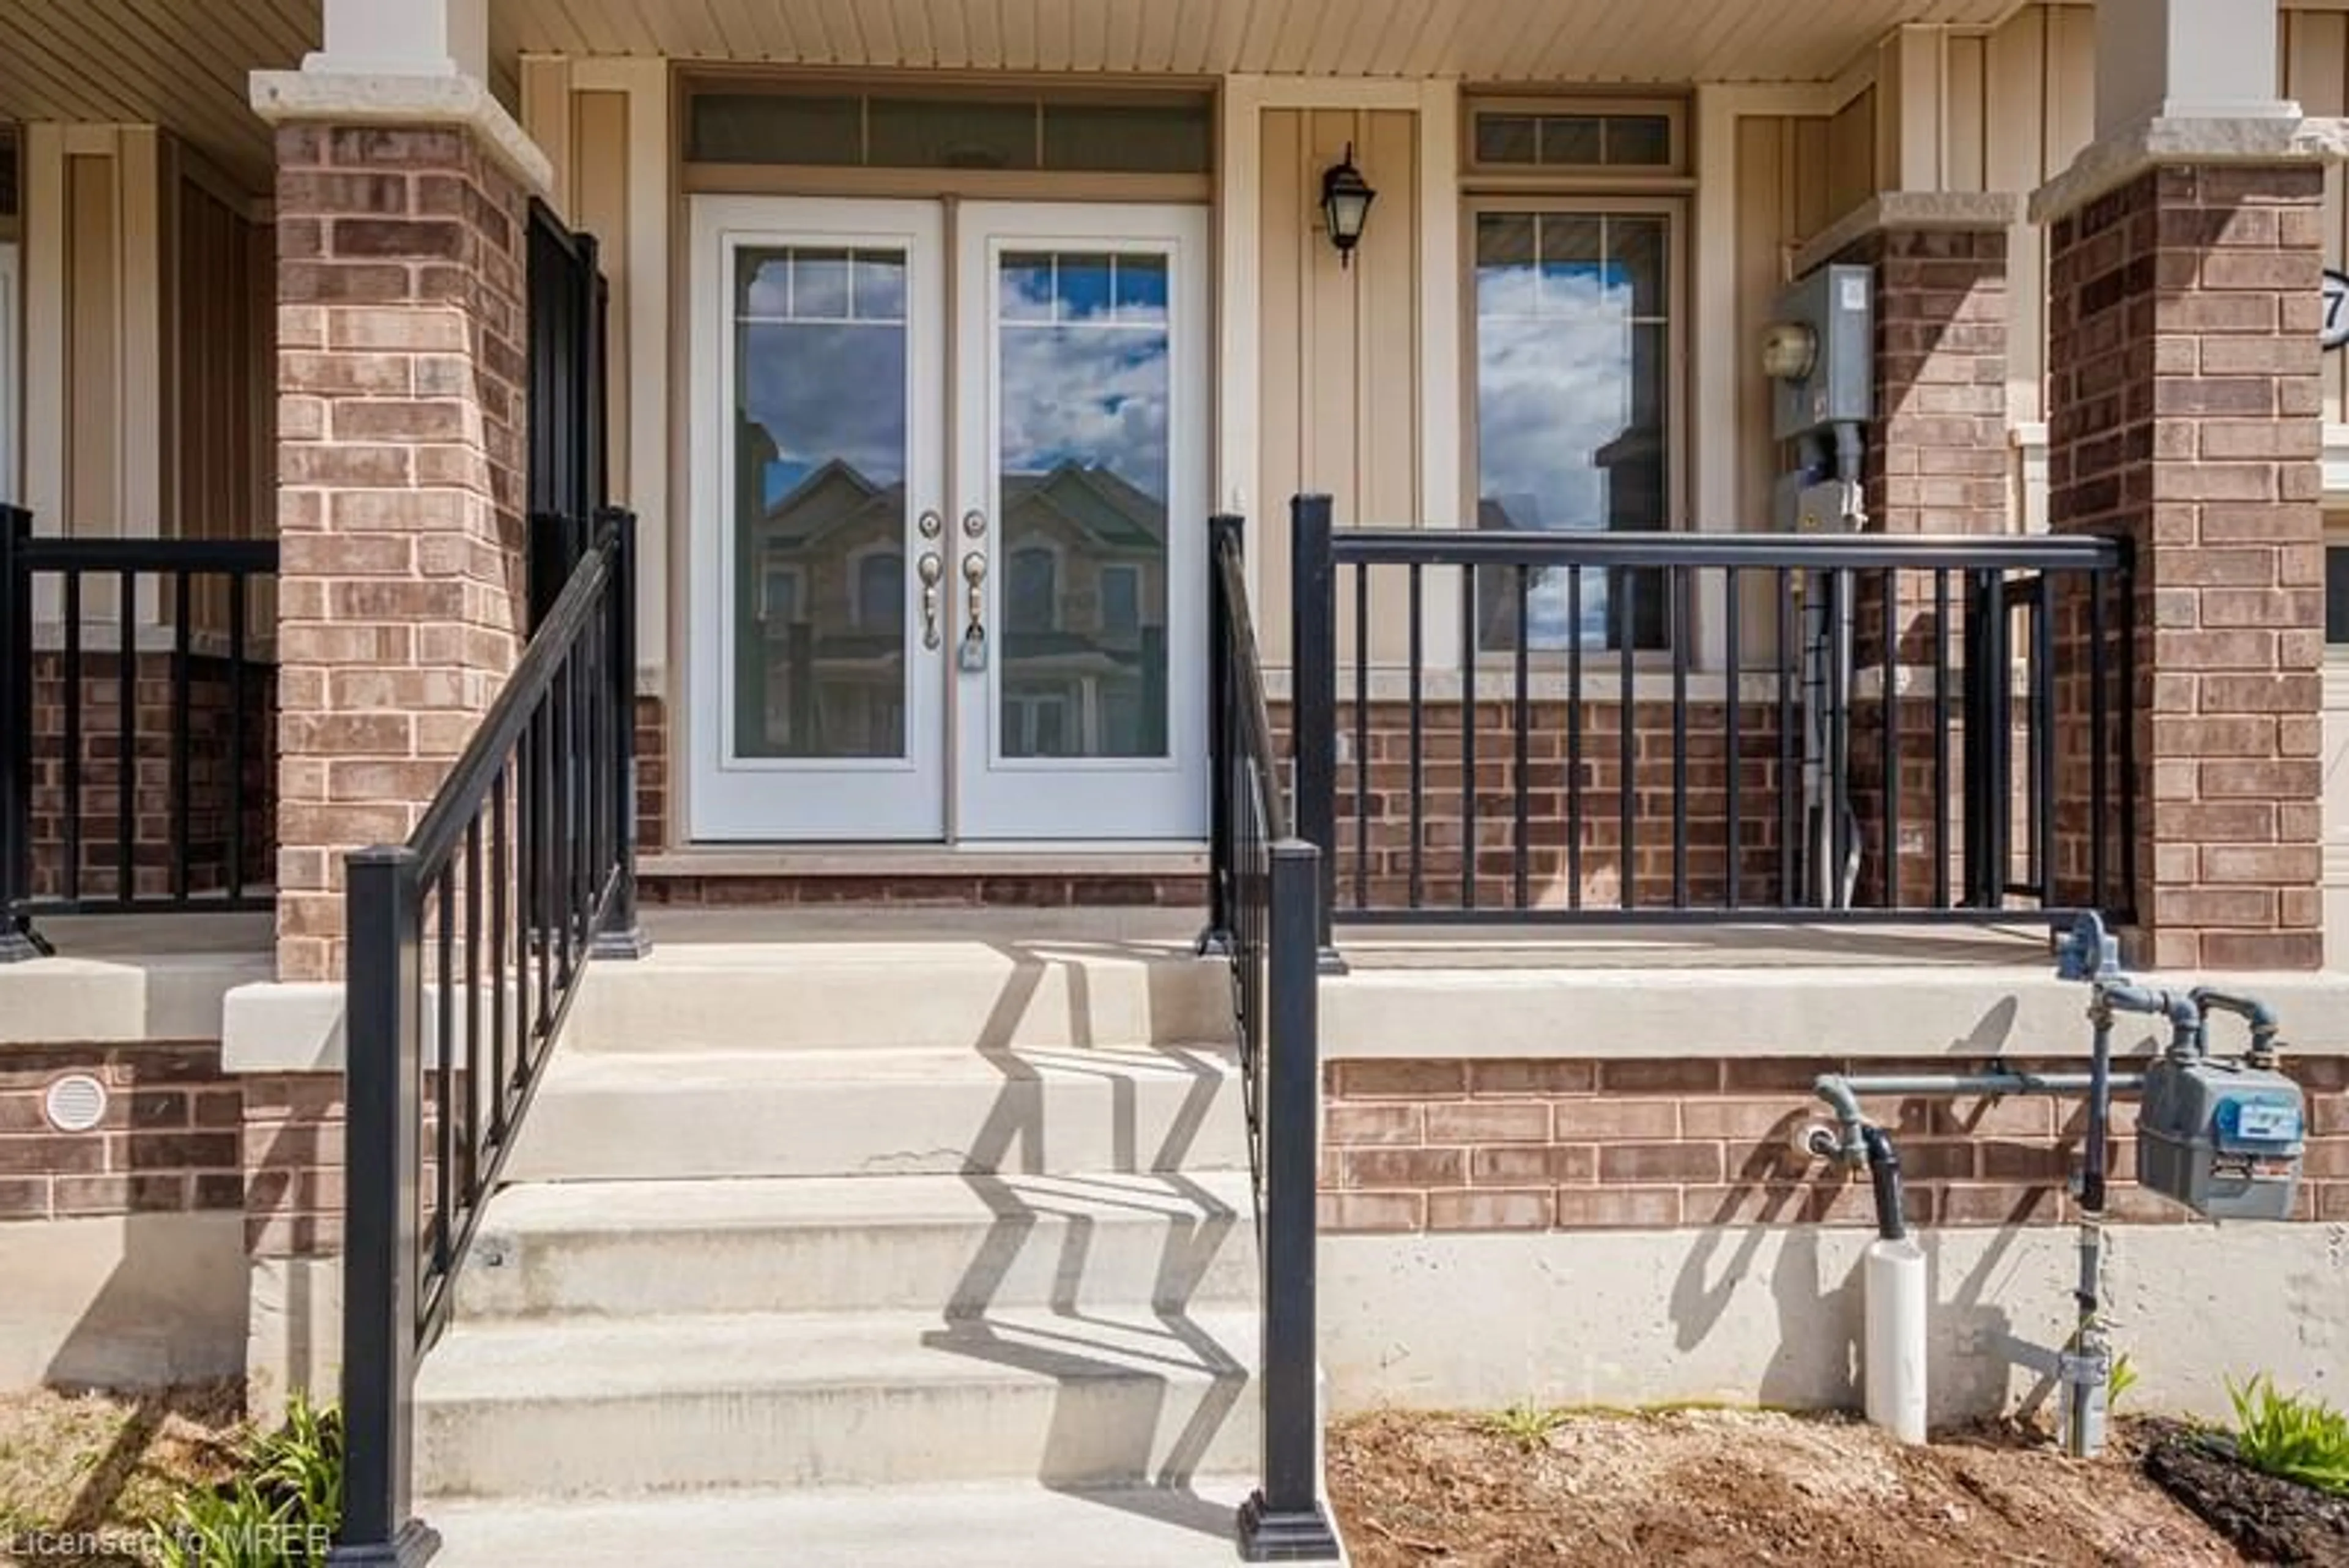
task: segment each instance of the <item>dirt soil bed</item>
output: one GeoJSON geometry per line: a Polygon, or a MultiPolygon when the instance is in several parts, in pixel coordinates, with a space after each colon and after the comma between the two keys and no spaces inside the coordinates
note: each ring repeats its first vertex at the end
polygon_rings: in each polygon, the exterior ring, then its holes
{"type": "Polygon", "coordinates": [[[2297,1564],[2349,1564],[2349,1498],[2328,1497],[2314,1489],[2253,1471],[2232,1460],[2224,1439],[2167,1423],[2150,1423],[2145,1469],[2172,1495],[2233,1541],[2254,1561],[2297,1564]]]}
{"type": "Polygon", "coordinates": [[[2168,1565],[2235,1564],[2244,1561],[2223,1537],[2148,1480],[2139,1465],[2158,1430],[2125,1422],[2106,1458],[2070,1461],[2029,1429],[1987,1427],[1911,1449],[1848,1417],[1693,1408],[1651,1414],[1570,1414],[1547,1434],[1502,1435],[1479,1417],[1383,1412],[1342,1421],[1329,1437],[1330,1489],[1357,1568],[1528,1568],[1571,1564],[1775,1565],[1942,1568],[1951,1564],[2168,1565]]]}
{"type": "Polygon", "coordinates": [[[72,1563],[74,1568],[129,1568],[151,1562],[151,1525],[184,1485],[217,1483],[233,1470],[233,1446],[243,1429],[240,1383],[195,1386],[142,1395],[67,1394],[42,1390],[0,1396],[0,1565],[72,1563]]]}

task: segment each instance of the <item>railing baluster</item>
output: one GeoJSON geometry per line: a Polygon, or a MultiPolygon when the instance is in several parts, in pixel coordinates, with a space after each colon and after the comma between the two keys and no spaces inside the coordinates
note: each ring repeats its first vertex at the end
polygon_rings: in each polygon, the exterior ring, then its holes
{"type": "Polygon", "coordinates": [[[1476,570],[1472,563],[1462,570],[1460,646],[1461,701],[1460,704],[1462,862],[1460,907],[1464,909],[1475,909],[1478,844],[1476,812],[1476,724],[1478,705],[1475,586],[1476,570]]]}
{"type": "Polygon", "coordinates": [[[1423,885],[1424,816],[1423,650],[1423,581],[1421,566],[1415,563],[1409,567],[1407,618],[1408,631],[1407,678],[1409,797],[1408,907],[1416,909],[1423,905],[1423,885]]]}
{"type": "MultiPolygon", "coordinates": [[[[1583,794],[1583,722],[1585,697],[1583,681],[1582,567],[1575,564],[1568,568],[1568,616],[1566,619],[1568,669],[1567,700],[1568,738],[1568,888],[1570,910],[1579,911],[1583,906],[1582,879],[1584,823],[1583,794]]],[[[1523,634],[1530,637],[1529,626],[1523,634]]]]}
{"type": "Polygon", "coordinates": [[[1353,569],[1354,636],[1353,688],[1354,726],[1355,905],[1364,909],[1370,906],[1371,827],[1369,803],[1370,754],[1371,741],[1370,716],[1370,566],[1358,563],[1353,569]]]}
{"type": "Polygon", "coordinates": [[[1742,847],[1742,642],[1740,623],[1742,587],[1738,566],[1731,566],[1724,571],[1723,630],[1727,660],[1725,692],[1725,737],[1726,763],[1725,833],[1727,857],[1725,875],[1725,901],[1728,909],[1734,911],[1741,904],[1742,847]]]}
{"type": "Polygon", "coordinates": [[[239,572],[229,576],[229,644],[230,742],[227,766],[227,873],[224,885],[227,900],[233,905],[242,899],[244,884],[243,854],[243,820],[245,803],[247,598],[251,577],[239,572]]]}
{"type": "Polygon", "coordinates": [[[1635,641],[1629,574],[1616,573],[1609,576],[1609,620],[1615,629],[1619,651],[1619,905],[1624,911],[1634,909],[1638,906],[1635,835],[1637,763],[1635,723],[1635,641]]]}
{"type": "Polygon", "coordinates": [[[432,1264],[435,1274],[446,1277],[454,1263],[453,1232],[457,1165],[455,1061],[463,1045],[455,1028],[457,986],[454,960],[457,911],[452,863],[443,867],[433,885],[431,898],[439,913],[438,961],[433,981],[437,1012],[432,1099],[439,1111],[435,1137],[437,1168],[435,1188],[436,1210],[432,1233],[432,1264]]]}
{"type": "Polygon", "coordinates": [[[464,895],[465,1001],[464,1017],[465,1068],[462,1095],[465,1108],[464,1180],[468,1192],[479,1191],[479,1151],[481,1138],[480,1087],[483,1065],[481,1051],[483,1033],[482,981],[482,823],[478,814],[467,826],[464,856],[464,895]]]}
{"type": "Polygon", "coordinates": [[[138,666],[136,569],[125,568],[118,573],[118,647],[117,783],[116,902],[127,908],[136,898],[135,848],[139,762],[138,753],[137,688],[138,666]]]}
{"type": "Polygon", "coordinates": [[[1850,694],[1846,661],[1849,641],[1846,618],[1851,600],[1847,572],[1840,567],[1825,572],[1828,688],[1826,751],[1826,790],[1824,803],[1829,824],[1830,863],[1821,884],[1824,907],[1841,909],[1848,906],[1845,891],[1851,852],[1847,770],[1849,754],[1847,732],[1850,694]]]}
{"type": "Polygon", "coordinates": [[[2032,793],[2037,877],[2036,897],[2043,910],[2056,905],[2056,760],[2054,659],[2055,573],[2044,568],[2038,576],[2030,673],[2033,721],[2035,777],[2032,793]]]}
{"type": "Polygon", "coordinates": [[[2086,749],[2090,798],[2088,837],[2089,868],[2088,906],[2101,910],[2108,908],[2106,842],[2108,801],[2106,771],[2116,752],[2107,734],[2108,712],[2106,597],[2110,584],[2104,574],[2089,572],[2082,584],[2088,604],[2087,682],[2090,703],[2089,732],[2086,749]]]}
{"type": "Polygon", "coordinates": [[[1663,576],[1671,596],[1668,606],[1671,643],[1671,711],[1672,788],[1671,826],[1672,902],[1675,909],[1686,909],[1689,901],[1688,846],[1688,728],[1687,723],[1688,645],[1692,620],[1688,601],[1692,574],[1687,569],[1671,568],[1663,576]]]}
{"type": "Polygon", "coordinates": [[[1795,599],[1795,568],[1781,566],[1775,568],[1778,723],[1780,754],[1778,777],[1781,904],[1791,910],[1801,903],[1801,874],[1805,852],[1799,812],[1805,789],[1797,731],[1796,698],[1803,660],[1803,637],[1795,599]]]}
{"type": "Polygon", "coordinates": [[[523,972],[517,961],[511,968],[509,955],[515,950],[509,918],[509,883],[514,874],[508,835],[508,803],[512,776],[511,763],[501,768],[492,787],[490,801],[491,827],[490,947],[493,969],[489,1088],[492,1142],[502,1146],[507,1128],[508,993],[518,987],[523,972]]]}
{"type": "Polygon", "coordinates": [[[1934,864],[1934,903],[1936,909],[1948,909],[1951,899],[1950,858],[1950,740],[1951,736],[1949,640],[1951,634],[1950,582],[1948,569],[1937,569],[1934,574],[1934,677],[1935,778],[1933,842],[1934,864]]]}
{"type": "Polygon", "coordinates": [[[173,621],[171,668],[172,706],[167,828],[171,863],[169,877],[173,900],[185,900],[190,891],[192,835],[190,717],[191,688],[190,638],[191,573],[181,570],[171,576],[173,588],[173,621]]]}
{"type": "Polygon", "coordinates": [[[1531,629],[1527,623],[1529,580],[1528,567],[1521,562],[1514,567],[1515,607],[1513,735],[1514,744],[1513,881],[1515,905],[1521,909],[1530,905],[1529,871],[1529,740],[1530,722],[1529,672],[1531,629]]]}
{"type": "Polygon", "coordinates": [[[1881,582],[1883,624],[1879,681],[1883,716],[1880,736],[1883,801],[1882,846],[1883,907],[1891,909],[1902,907],[1899,880],[1900,707],[1898,669],[1899,618],[1898,600],[1899,585],[1896,570],[1886,568],[1881,582]]]}
{"type": "Polygon", "coordinates": [[[83,670],[82,649],[83,575],[78,569],[68,568],[63,571],[65,629],[62,675],[64,687],[64,788],[62,802],[66,865],[63,888],[68,904],[78,905],[82,898],[83,670]]]}

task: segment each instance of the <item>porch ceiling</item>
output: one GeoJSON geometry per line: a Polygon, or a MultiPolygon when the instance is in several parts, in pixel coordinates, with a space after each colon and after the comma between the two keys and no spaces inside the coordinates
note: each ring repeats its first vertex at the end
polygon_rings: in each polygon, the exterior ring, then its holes
{"type": "Polygon", "coordinates": [[[1987,26],[2015,9],[2019,0],[492,0],[495,52],[663,55],[698,59],[871,67],[1198,75],[1247,73],[1384,77],[1457,76],[1473,81],[1576,83],[1814,80],[1832,77],[1863,47],[1902,21],[1987,26]]]}
{"type": "MultiPolygon", "coordinates": [[[[1212,76],[1232,73],[1361,77],[1457,76],[1475,82],[1586,84],[1826,79],[1887,29],[1905,21],[1984,26],[2012,12],[2020,0],[489,0],[497,88],[509,101],[521,54],[667,56],[687,59],[856,67],[1212,76]]],[[[320,0],[6,0],[0,4],[0,119],[159,123],[202,149],[253,191],[266,191],[271,171],[267,130],[247,107],[246,75],[254,68],[290,68],[320,42],[320,0]]]]}

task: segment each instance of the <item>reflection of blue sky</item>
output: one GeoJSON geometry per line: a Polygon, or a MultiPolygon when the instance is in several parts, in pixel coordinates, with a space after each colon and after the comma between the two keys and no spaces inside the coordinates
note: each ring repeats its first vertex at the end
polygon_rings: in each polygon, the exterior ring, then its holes
{"type": "MultiPolygon", "coordinates": [[[[1630,428],[1633,405],[1633,290],[1629,271],[1619,264],[1582,261],[1528,263],[1479,265],[1477,276],[1477,431],[1480,495],[1516,528],[1547,531],[1606,529],[1611,522],[1609,475],[1597,462],[1602,450],[1630,428]]],[[[1568,640],[1569,608],[1563,572],[1545,575],[1530,590],[1527,618],[1535,647],[1560,647],[1568,640]]],[[[1609,597],[1603,573],[1584,573],[1579,618],[1585,641],[1602,638],[1607,622],[1609,597]]]]}
{"type": "Polygon", "coordinates": [[[881,487],[902,482],[906,467],[905,330],[900,325],[850,323],[754,323],[740,327],[738,378],[743,419],[765,431],[776,449],[763,479],[764,499],[770,505],[812,469],[839,460],[881,487]]]}
{"type": "Polygon", "coordinates": [[[1001,333],[1000,462],[1003,472],[1042,472],[1067,462],[1105,468],[1163,504],[1167,498],[1170,376],[1167,336],[1159,330],[1006,324],[1001,333]]]}

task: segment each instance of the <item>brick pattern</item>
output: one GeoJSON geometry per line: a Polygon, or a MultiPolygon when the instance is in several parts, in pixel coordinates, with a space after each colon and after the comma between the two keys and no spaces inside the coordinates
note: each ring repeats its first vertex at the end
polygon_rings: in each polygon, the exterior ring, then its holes
{"type": "Polygon", "coordinates": [[[244,1080],[242,1153],[247,1251],[254,1257],[328,1256],[340,1253],[343,1226],[345,1133],[344,1085],[339,1074],[248,1075],[244,1080]]]}
{"type": "MultiPolygon", "coordinates": [[[[1529,904],[1537,908],[1668,907],[1674,899],[1673,814],[1677,782],[1685,811],[1687,897],[1694,904],[1726,901],[1729,861],[1728,815],[1731,784],[1725,701],[1692,702],[1687,713],[1686,771],[1676,778],[1670,701],[1634,699],[1629,772],[1633,801],[1628,897],[1620,804],[1626,772],[1619,702],[1580,703],[1579,773],[1569,774],[1574,713],[1562,699],[1530,703],[1526,779],[1529,904]],[[1573,783],[1581,786],[1578,880],[1575,875],[1573,783]]],[[[1395,910],[1413,905],[1412,729],[1408,704],[1370,702],[1365,749],[1351,702],[1340,702],[1337,722],[1343,753],[1337,776],[1338,891],[1340,906],[1395,910]],[[1358,786],[1366,796],[1367,859],[1357,815],[1358,786]]],[[[1468,832],[1461,702],[1429,701],[1422,707],[1418,902],[1428,909],[1461,907],[1468,832]]],[[[1475,706],[1475,902],[1480,908],[1506,908],[1515,902],[1516,772],[1514,704],[1482,701],[1475,706]]],[[[1747,703],[1741,707],[1738,779],[1741,898],[1751,903],[1779,897],[1779,748],[1776,703],[1747,703]]],[[[1289,744],[1289,709],[1278,703],[1272,712],[1278,745],[1289,744]]]]}
{"type": "Polygon", "coordinates": [[[216,1042],[151,1042],[119,1045],[0,1045],[0,1222],[235,1209],[244,1200],[237,1137],[243,1100],[237,1082],[222,1072],[216,1042]],[[109,1089],[109,1106],[99,1127],[85,1133],[58,1133],[45,1118],[45,1095],[57,1079],[77,1073],[97,1076],[109,1089]]]}
{"type": "Polygon", "coordinates": [[[523,519],[525,265],[523,192],[466,132],[441,129],[295,125],[277,131],[281,750],[279,971],[285,980],[334,978],[342,968],[341,855],[362,845],[402,840],[512,668],[527,619],[523,519]]]}
{"type": "Polygon", "coordinates": [[[640,854],[667,847],[670,815],[667,780],[667,736],[666,702],[658,696],[638,694],[634,710],[634,748],[636,771],[636,838],[640,854]]]}
{"type": "Polygon", "coordinates": [[[1999,534],[2011,526],[2005,400],[2008,265],[2006,232],[1996,230],[1884,230],[1864,236],[1836,259],[1875,267],[1874,323],[1877,417],[1868,433],[1861,479],[1871,531],[1891,534],[1999,534]]]}
{"type": "MultiPolygon", "coordinates": [[[[67,792],[68,672],[63,652],[35,654],[31,827],[32,893],[44,898],[68,892],[69,826],[77,829],[81,897],[111,898],[121,896],[119,812],[124,737],[120,654],[83,652],[79,661],[78,775],[67,792]]],[[[243,667],[243,753],[234,754],[234,667],[224,658],[191,654],[189,662],[187,818],[184,826],[189,893],[217,893],[227,888],[231,811],[241,805],[241,885],[247,890],[268,886],[275,871],[274,667],[249,662],[243,667]]],[[[176,804],[173,725],[180,711],[170,654],[134,652],[130,737],[132,826],[130,893],[142,898],[171,894],[176,804]]]]}
{"type": "Polygon", "coordinates": [[[1205,877],[931,875],[643,877],[638,895],[642,904],[688,907],[868,904],[904,907],[1154,907],[1206,909],[1208,887],[1205,877]]]}
{"type": "MultiPolygon", "coordinates": [[[[1821,1060],[1678,1058],[1645,1061],[1363,1059],[1327,1066],[1320,1205],[1321,1225],[1333,1231],[1536,1231],[1764,1224],[1872,1225],[1875,1217],[1869,1181],[1796,1148],[1799,1130],[1832,1118],[1809,1088],[1821,1071],[1949,1071],[1948,1061],[1842,1063],[1821,1060]]],[[[2065,1185],[2076,1158],[2085,1110],[2075,1099],[1870,1101],[1895,1137],[1903,1168],[1910,1222],[1945,1226],[2059,1223],[2077,1216],[2065,1185]]],[[[2288,1068],[2312,1095],[2312,1130],[2298,1218],[2349,1220],[2349,1056],[2288,1058],[2288,1068]]],[[[2179,1221],[2186,1211],[2135,1186],[2134,1102],[2116,1102],[2107,1213],[2127,1222],[2179,1221]]],[[[2079,1070],[2078,1061],[2014,1063],[2040,1070],[2079,1070]]]]}
{"type": "MultiPolygon", "coordinates": [[[[2136,908],[2143,962],[2167,969],[2314,968],[2322,961],[2319,754],[2323,616],[2318,316],[2323,175],[2313,163],[2156,168],[2057,221],[2052,232],[2050,517],[2054,530],[2119,533],[2137,546],[2135,724],[2137,821],[2136,908]]],[[[2062,765],[2066,812],[2085,812],[2085,758],[2075,745],[2062,765]]],[[[2066,695],[2066,718],[2078,718],[2085,700],[2076,689],[2066,695]]]]}

